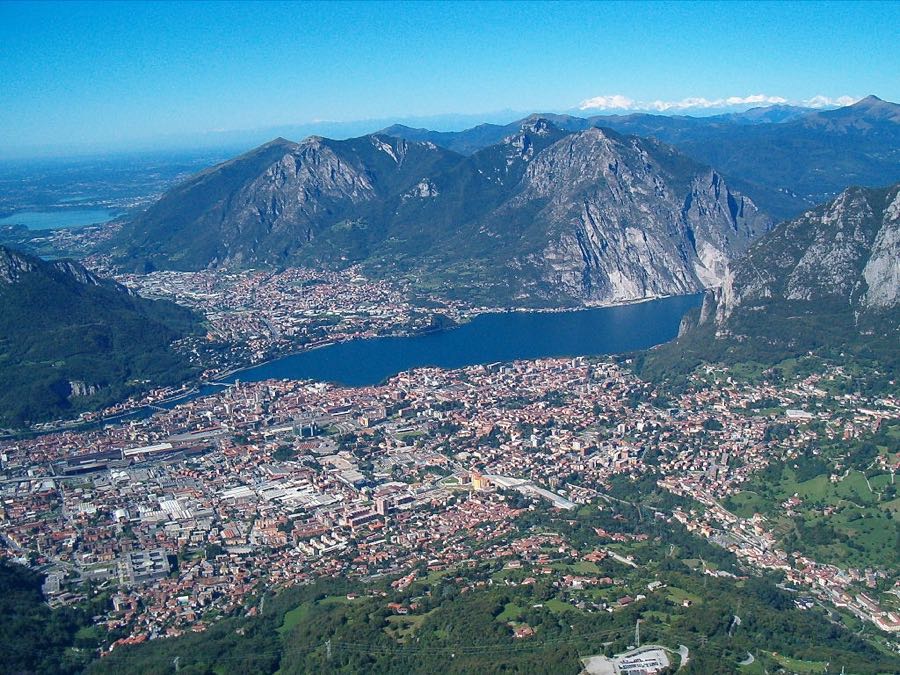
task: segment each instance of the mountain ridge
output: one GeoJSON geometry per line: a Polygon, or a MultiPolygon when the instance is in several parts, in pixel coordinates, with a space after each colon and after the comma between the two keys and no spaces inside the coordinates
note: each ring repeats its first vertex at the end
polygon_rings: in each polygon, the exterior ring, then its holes
{"type": "MultiPolygon", "coordinates": [[[[794,217],[837,194],[849,184],[875,186],[886,185],[900,179],[900,105],[869,96],[851,105],[831,110],[800,109],[772,106],[706,117],[677,116],[643,113],[581,117],[557,114],[557,124],[571,131],[582,130],[591,126],[609,128],[622,133],[654,138],[673,145],[686,155],[720,170],[736,188],[752,195],[762,209],[780,220],[794,217]]],[[[455,151],[468,155],[487,144],[497,143],[527,118],[507,125],[485,125],[458,132],[432,132],[390,127],[398,136],[424,138],[455,151]]]]}
{"type": "Polygon", "coordinates": [[[813,354],[834,359],[838,363],[868,364],[872,383],[891,388],[897,367],[897,345],[900,340],[900,182],[885,188],[849,187],[834,199],[780,225],[754,243],[744,255],[729,264],[722,286],[707,292],[699,315],[685,318],[677,340],[642,355],[638,370],[651,379],[678,379],[703,363],[759,363],[769,367],[787,359],[813,354]]]}
{"type": "Polygon", "coordinates": [[[121,230],[115,254],[122,263],[145,270],[159,265],[185,270],[211,266],[290,263],[344,265],[359,262],[376,274],[414,273],[435,283],[433,287],[513,304],[520,302],[546,304],[634,300],[653,295],[695,292],[717,282],[724,262],[771,225],[750,199],[731,190],[717,172],[683,156],[666,144],[594,128],[570,132],[541,116],[532,116],[498,143],[466,156],[439,147],[431,141],[407,141],[378,134],[340,141],[312,137],[299,144],[272,142],[186,181],[121,230]]]}
{"type": "Polygon", "coordinates": [[[900,183],[887,188],[877,189],[850,187],[833,200],[777,227],[733,265],[716,295],[717,304],[716,323],[720,331],[728,325],[728,319],[750,303],[762,302],[774,297],[800,302],[838,302],[853,312],[856,323],[867,315],[890,310],[900,305],[900,183]]]}

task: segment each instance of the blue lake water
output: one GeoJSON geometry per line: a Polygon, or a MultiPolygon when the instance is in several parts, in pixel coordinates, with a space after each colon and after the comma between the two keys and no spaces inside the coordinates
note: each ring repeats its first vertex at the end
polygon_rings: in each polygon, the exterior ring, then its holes
{"type": "Polygon", "coordinates": [[[113,219],[117,214],[117,212],[105,209],[64,209],[66,210],[42,211],[21,211],[0,219],[0,225],[22,225],[31,230],[41,230],[61,228],[71,228],[106,222],[113,219]]]}
{"type": "Polygon", "coordinates": [[[676,338],[682,315],[702,302],[702,294],[668,298],[629,305],[565,312],[519,312],[483,314],[456,329],[409,337],[393,337],[351,341],[284,357],[237,373],[223,381],[231,384],[237,379],[244,382],[270,379],[312,379],[354,386],[374,385],[400,372],[418,367],[429,366],[452,368],[510,360],[610,354],[647,348],[676,338]]]}

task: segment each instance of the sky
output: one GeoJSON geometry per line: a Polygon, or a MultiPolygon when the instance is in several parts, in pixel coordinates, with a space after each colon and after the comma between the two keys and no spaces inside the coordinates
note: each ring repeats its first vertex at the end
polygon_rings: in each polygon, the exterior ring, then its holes
{"type": "Polygon", "coordinates": [[[576,111],[591,113],[637,109],[694,114],[725,107],[780,102],[836,105],[871,94],[900,102],[900,51],[897,47],[900,2],[544,3],[378,3],[154,3],[0,2],[0,156],[177,144],[242,130],[296,126],[310,129],[336,122],[430,120],[435,128],[514,118],[513,113],[576,111]]]}

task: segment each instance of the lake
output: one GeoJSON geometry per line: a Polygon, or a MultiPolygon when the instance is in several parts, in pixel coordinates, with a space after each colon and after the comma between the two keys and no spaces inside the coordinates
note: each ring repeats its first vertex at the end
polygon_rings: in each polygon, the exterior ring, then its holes
{"type": "Polygon", "coordinates": [[[71,228],[106,222],[113,219],[118,212],[106,209],[63,209],[65,210],[42,211],[21,211],[0,219],[0,225],[23,225],[30,230],[43,230],[61,228],[71,228]]]}
{"type": "Polygon", "coordinates": [[[375,385],[398,373],[418,367],[436,366],[448,369],[510,360],[601,355],[649,348],[676,338],[682,316],[690,309],[701,305],[702,293],[604,308],[559,312],[516,312],[483,314],[455,329],[416,336],[359,339],[284,357],[237,372],[219,382],[200,385],[196,390],[156,406],[145,406],[102,421],[77,424],[78,429],[96,428],[110,423],[149,417],[161,408],[171,409],[182,403],[219,392],[234,381],[252,382],[270,379],[310,379],[352,386],[375,385]]]}
{"type": "Polygon", "coordinates": [[[676,338],[682,315],[702,303],[702,294],[667,298],[628,305],[563,312],[516,312],[483,314],[455,329],[409,337],[390,337],[351,341],[288,356],[238,372],[222,381],[226,383],[280,379],[311,379],[353,386],[375,385],[396,374],[416,367],[435,366],[448,369],[511,360],[610,354],[648,348],[676,338]]]}

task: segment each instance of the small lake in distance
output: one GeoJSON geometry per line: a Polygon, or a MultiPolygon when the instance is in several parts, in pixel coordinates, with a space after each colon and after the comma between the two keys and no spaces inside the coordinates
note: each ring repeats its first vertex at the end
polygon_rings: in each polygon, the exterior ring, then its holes
{"type": "Polygon", "coordinates": [[[60,209],[62,210],[39,211],[20,211],[0,219],[0,225],[23,225],[30,230],[42,230],[62,228],[72,228],[107,222],[117,216],[118,212],[106,209],[60,209]]]}
{"type": "Polygon", "coordinates": [[[648,348],[675,339],[683,314],[702,303],[702,294],[667,298],[628,305],[563,312],[516,312],[483,314],[455,329],[408,337],[389,337],[350,341],[288,356],[238,372],[225,379],[224,383],[261,381],[267,379],[311,379],[353,386],[375,385],[398,373],[418,367],[433,366],[450,369],[472,365],[523,359],[601,355],[648,348]]]}

